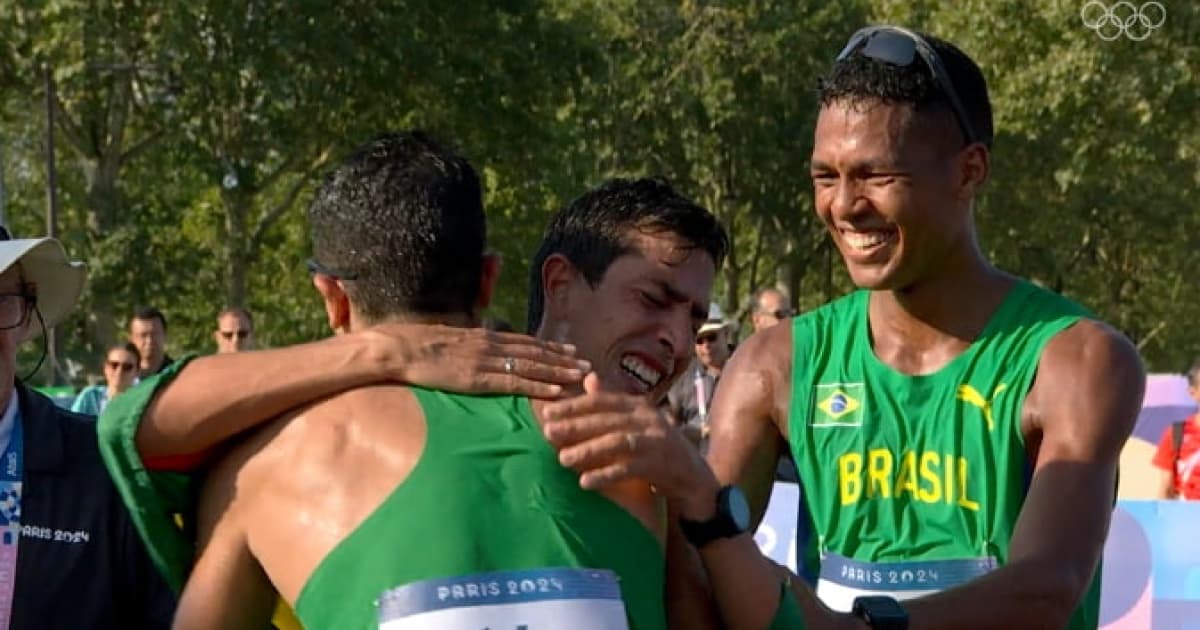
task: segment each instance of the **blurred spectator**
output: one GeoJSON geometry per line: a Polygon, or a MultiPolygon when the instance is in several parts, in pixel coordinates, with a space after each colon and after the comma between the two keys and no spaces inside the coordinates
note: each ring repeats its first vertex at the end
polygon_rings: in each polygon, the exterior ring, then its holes
{"type": "Polygon", "coordinates": [[[129,329],[130,341],[138,348],[141,360],[140,365],[140,376],[147,376],[159,372],[174,361],[165,353],[166,343],[167,322],[162,312],[152,307],[139,307],[135,311],[131,320],[129,329]]]}
{"type": "Polygon", "coordinates": [[[788,304],[788,299],[781,291],[768,287],[760,290],[754,296],[752,316],[752,325],[755,332],[771,327],[792,316],[794,312],[788,304]]]}
{"type": "Polygon", "coordinates": [[[0,468],[0,533],[0,626],[10,630],[33,630],[75,628],[156,630],[169,628],[175,603],[173,595],[153,565],[103,463],[98,447],[96,422],[58,407],[49,399],[26,385],[15,373],[18,349],[68,317],[75,307],[86,279],[83,264],[69,261],[60,242],[51,238],[14,239],[0,226],[0,450],[7,465],[0,468]]]}
{"type": "MultiPolygon", "coordinates": [[[[1154,466],[1162,470],[1162,481],[1160,489],[1160,497],[1166,499],[1200,500],[1200,413],[1196,413],[1167,427],[1163,434],[1153,461],[1154,466]]],[[[1200,404],[1200,357],[1192,365],[1187,374],[1189,395],[1200,404]]]]}
{"type": "Polygon", "coordinates": [[[671,414],[689,439],[699,447],[702,453],[707,451],[709,407],[723,368],[732,352],[731,337],[734,325],[725,319],[720,307],[713,303],[710,308],[708,319],[699,328],[695,340],[696,359],[682,377],[673,385],[668,394],[668,406],[671,414]]]}
{"type": "Polygon", "coordinates": [[[251,314],[248,310],[238,307],[229,307],[220,312],[217,318],[217,328],[214,335],[218,353],[232,353],[254,349],[255,345],[253,319],[251,314]]]}
{"type": "Polygon", "coordinates": [[[79,393],[71,407],[71,411],[96,416],[101,412],[112,398],[128,389],[134,383],[140,364],[140,357],[137,347],[130,343],[120,343],[112,346],[107,350],[102,369],[106,382],[88,387],[79,393]]]}

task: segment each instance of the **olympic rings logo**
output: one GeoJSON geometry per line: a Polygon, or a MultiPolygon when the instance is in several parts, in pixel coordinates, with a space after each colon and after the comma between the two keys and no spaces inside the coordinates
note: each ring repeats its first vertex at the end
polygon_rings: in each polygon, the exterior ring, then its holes
{"type": "Polygon", "coordinates": [[[1091,0],[1082,7],[1081,18],[1084,26],[1095,31],[1102,40],[1112,41],[1123,35],[1133,41],[1141,41],[1147,39],[1153,31],[1163,26],[1166,19],[1166,9],[1159,1],[1144,2],[1139,8],[1129,1],[1124,0],[1117,2],[1111,6],[1107,6],[1099,0],[1091,0]]]}

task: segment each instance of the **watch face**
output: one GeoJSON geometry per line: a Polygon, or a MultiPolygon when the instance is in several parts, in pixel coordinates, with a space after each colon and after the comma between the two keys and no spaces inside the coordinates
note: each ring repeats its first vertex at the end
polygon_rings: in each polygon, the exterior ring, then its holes
{"type": "Polygon", "coordinates": [[[750,511],[748,503],[742,491],[736,486],[731,486],[729,490],[728,501],[730,516],[740,531],[744,532],[749,530],[750,526],[750,511]]]}

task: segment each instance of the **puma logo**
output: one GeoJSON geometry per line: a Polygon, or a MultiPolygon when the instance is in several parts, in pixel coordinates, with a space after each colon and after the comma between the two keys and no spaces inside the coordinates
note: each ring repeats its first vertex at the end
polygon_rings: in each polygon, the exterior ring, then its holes
{"type": "Polygon", "coordinates": [[[993,413],[993,403],[998,395],[1007,388],[1007,384],[1001,383],[994,390],[990,398],[985,399],[981,393],[971,385],[967,384],[960,385],[957,396],[958,399],[968,404],[981,410],[990,432],[994,428],[993,413]]]}

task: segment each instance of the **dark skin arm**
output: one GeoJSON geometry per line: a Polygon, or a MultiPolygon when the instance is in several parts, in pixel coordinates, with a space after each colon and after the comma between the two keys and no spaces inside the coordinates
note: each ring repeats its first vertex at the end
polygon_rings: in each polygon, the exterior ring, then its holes
{"type": "Polygon", "coordinates": [[[224,440],[295,407],[347,389],[380,382],[398,382],[468,393],[511,393],[549,399],[581,380],[588,364],[575,360],[573,348],[517,334],[419,324],[389,324],[316,342],[273,350],[208,356],[193,361],[148,405],[135,438],[139,452],[145,458],[200,454],[224,440]],[[503,369],[505,357],[515,358],[515,370],[510,374],[503,369]]]}
{"type": "MultiPolygon", "coordinates": [[[[674,513],[697,521],[709,519],[715,509],[715,498],[719,484],[712,470],[671,426],[637,397],[611,395],[578,397],[547,406],[545,413],[551,421],[543,428],[550,442],[560,449],[560,462],[583,473],[581,482],[585,488],[598,488],[632,476],[646,479],[657,486],[659,494],[670,499],[674,513]],[[635,435],[632,450],[626,434],[635,435]]],[[[768,626],[779,602],[779,586],[790,574],[761,554],[749,533],[734,538],[712,543],[697,554],[707,570],[710,588],[726,627],[736,630],[758,630],[768,626]]],[[[726,367],[714,401],[714,412],[722,404],[733,405],[738,399],[753,403],[755,396],[736,397],[733,393],[747,386],[756,386],[759,394],[778,391],[758,368],[771,347],[779,347],[778,335],[790,337],[789,327],[777,326],[778,332],[757,335],[744,345],[726,367]]],[[[757,433],[740,432],[731,421],[723,429],[736,434],[753,458],[737,468],[757,477],[758,515],[765,509],[782,438],[769,415],[754,427],[757,433]]],[[[831,630],[859,622],[825,608],[806,585],[793,576],[791,582],[809,630],[831,630]]]]}
{"type": "Polygon", "coordinates": [[[684,537],[678,525],[678,516],[673,512],[669,514],[666,553],[666,571],[665,598],[669,627],[690,630],[720,630],[719,616],[703,566],[698,555],[684,537]]]}
{"type": "MultiPolygon", "coordinates": [[[[759,332],[742,344],[726,366],[712,403],[712,439],[707,461],[712,470],[711,481],[696,485],[697,492],[689,493],[680,508],[694,520],[710,518],[715,508],[713,498],[721,485],[736,484],[743,490],[751,507],[751,531],[756,530],[767,509],[779,455],[787,448],[787,421],[790,403],[792,347],[791,325],[783,324],[759,332]]],[[[717,541],[705,547],[701,554],[724,618],[730,629],[758,630],[767,627],[777,604],[779,582],[788,581],[809,629],[860,628],[861,621],[836,613],[822,604],[810,587],[789,571],[763,556],[749,533],[732,539],[717,541]]]]}
{"type": "Polygon", "coordinates": [[[1098,322],[1084,321],[1056,336],[1044,350],[1035,384],[1026,400],[1023,431],[1037,458],[1034,476],[1012,538],[1009,563],[986,576],[959,587],[906,603],[913,630],[937,630],[967,627],[981,629],[1021,628],[1057,630],[1065,626],[1093,577],[1103,549],[1113,505],[1117,464],[1121,448],[1130,434],[1141,406],[1146,376],[1136,350],[1128,340],[1098,322]]]}
{"type": "Polygon", "coordinates": [[[1174,482],[1174,475],[1173,471],[1167,470],[1161,470],[1160,473],[1158,494],[1159,498],[1169,500],[1176,499],[1178,495],[1174,482]]]}
{"type": "MultiPolygon", "coordinates": [[[[1145,378],[1138,353],[1128,341],[1100,323],[1084,321],[1053,338],[1042,355],[1038,377],[1025,402],[1023,430],[1036,464],[1029,492],[1014,532],[1008,564],[987,576],[934,595],[906,602],[913,630],[1038,628],[1057,629],[1065,626],[1093,576],[1101,554],[1112,509],[1118,453],[1131,431],[1142,401],[1145,378]]],[[[758,356],[735,357],[714,405],[717,441],[711,458],[715,473],[693,465],[664,439],[662,429],[639,431],[632,414],[605,417],[562,405],[564,422],[548,432],[567,465],[591,472],[583,477],[593,487],[631,474],[649,479],[691,520],[706,520],[714,511],[713,499],[718,485],[747,479],[759,515],[765,498],[761,493],[774,452],[764,450],[779,434],[777,422],[787,408],[778,395],[781,379],[770,375],[771,335],[749,341],[746,348],[758,356]],[[618,467],[604,465],[621,447],[625,433],[637,433],[637,443],[646,445],[618,467]]],[[[770,568],[747,535],[706,546],[702,553],[721,612],[730,628],[763,628],[775,607],[770,568]]],[[[867,628],[864,622],[828,611],[800,580],[791,581],[807,622],[814,628],[867,628]]]]}
{"type": "Polygon", "coordinates": [[[752,530],[760,524],[772,491],[778,458],[786,447],[788,407],[790,403],[791,355],[791,325],[777,325],[756,334],[741,345],[726,366],[712,402],[710,450],[707,459],[720,485],[737,484],[744,492],[750,505],[752,530]]]}
{"type": "MultiPolygon", "coordinates": [[[[1053,338],[1042,355],[1038,377],[1025,403],[1023,429],[1036,465],[1030,489],[1014,532],[1008,564],[987,576],[947,591],[905,603],[913,630],[1037,628],[1059,629],[1065,626],[1091,580],[1102,552],[1111,512],[1119,451],[1131,432],[1141,404],[1145,375],[1135,348],[1121,336],[1097,322],[1084,321],[1053,338]]],[[[709,459],[722,483],[751,481],[747,491],[763,485],[763,435],[786,414],[786,404],[769,388],[782,380],[772,377],[770,352],[747,362],[755,368],[727,372],[714,404],[714,445],[709,459]]],[[[793,589],[807,616],[821,608],[806,585],[793,582],[793,589]]],[[[736,579],[729,586],[740,591],[720,600],[736,603],[751,595],[736,579]]],[[[832,621],[839,627],[867,627],[860,622],[842,617],[832,621]]],[[[711,572],[718,568],[708,558],[718,550],[706,550],[705,559],[711,572]]],[[[755,496],[750,495],[756,518],[761,512],[755,496]]],[[[783,374],[777,364],[773,374],[783,374]]]]}

